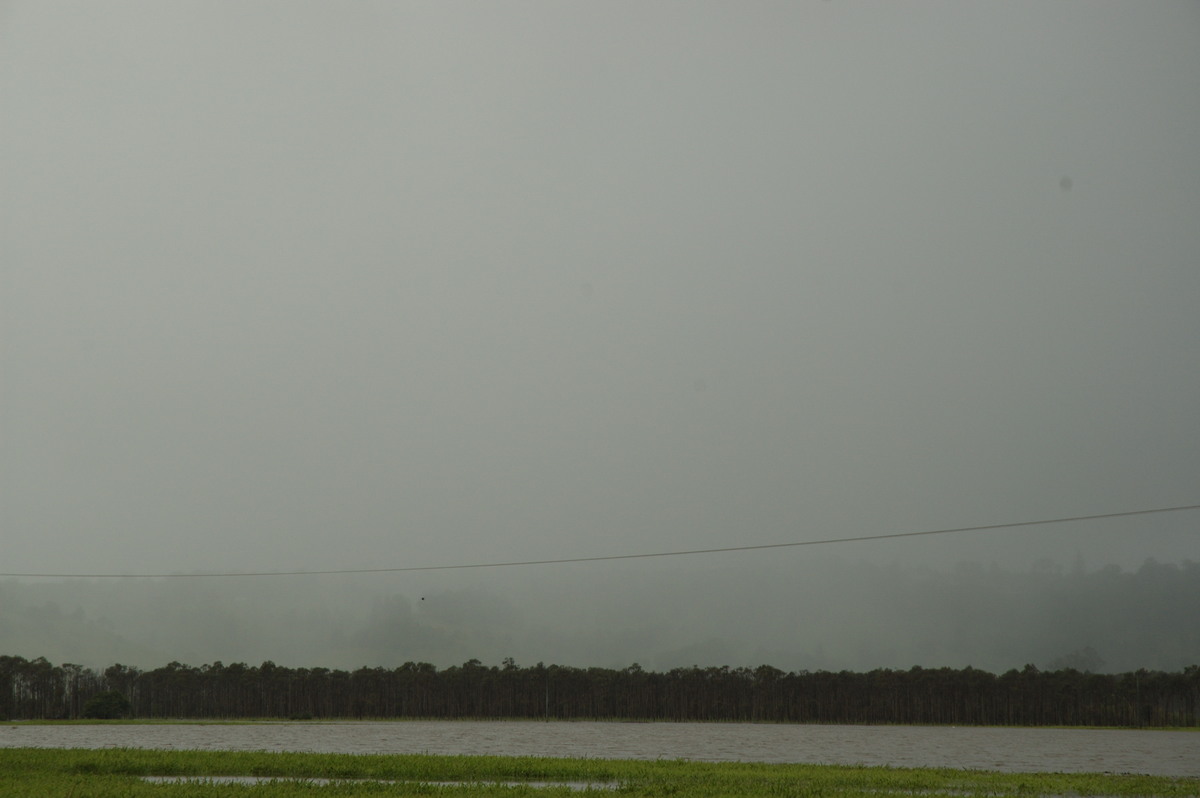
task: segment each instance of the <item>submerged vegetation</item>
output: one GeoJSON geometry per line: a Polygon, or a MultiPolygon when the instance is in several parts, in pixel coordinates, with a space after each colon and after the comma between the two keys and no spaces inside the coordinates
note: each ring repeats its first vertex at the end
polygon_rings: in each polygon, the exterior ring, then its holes
{"type": "Polygon", "coordinates": [[[913,769],[819,765],[460,756],[171,751],[123,749],[86,750],[17,748],[0,750],[0,794],[30,796],[156,796],[160,797],[241,794],[273,797],[302,794],[369,795],[568,795],[585,789],[630,796],[677,796],[684,798],[711,796],[858,796],[878,798],[917,796],[1138,796],[1166,798],[1200,795],[1200,779],[1104,774],[1006,774],[948,769],[913,769]],[[224,780],[234,776],[257,777],[240,784],[224,780]],[[149,777],[175,777],[170,781],[155,781],[149,777]]]}
{"type": "Polygon", "coordinates": [[[217,662],[196,667],[175,662],[150,671],[115,664],[101,672],[68,663],[56,666],[43,659],[0,656],[0,718],[75,719],[82,717],[185,718],[550,718],[992,725],[1157,726],[1200,727],[1200,665],[1174,673],[1143,671],[1121,674],[1098,674],[1069,669],[1043,671],[1031,666],[997,675],[969,667],[852,672],[785,672],[766,665],[757,668],[695,667],[653,673],[635,665],[622,669],[545,666],[520,667],[509,658],[500,666],[486,666],[476,660],[441,670],[428,663],[408,663],[396,668],[361,668],[353,671],[217,662]]]}

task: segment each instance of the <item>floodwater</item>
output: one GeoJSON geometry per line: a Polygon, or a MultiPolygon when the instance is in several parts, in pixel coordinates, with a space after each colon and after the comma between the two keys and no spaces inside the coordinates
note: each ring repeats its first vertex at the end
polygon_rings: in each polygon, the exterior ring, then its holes
{"type": "Polygon", "coordinates": [[[266,783],[289,782],[317,786],[324,786],[367,783],[374,784],[419,784],[425,786],[460,786],[484,783],[497,786],[541,788],[566,788],[572,791],[618,790],[620,782],[552,781],[498,781],[494,782],[442,781],[399,782],[395,780],[367,779],[335,779],[315,777],[222,776],[213,776],[142,776],[143,781],[156,784],[185,784],[253,786],[266,783]]]}
{"type": "Polygon", "coordinates": [[[0,724],[0,747],[115,748],[294,751],[362,754],[401,753],[776,762],[979,769],[1013,772],[1093,772],[1138,773],[1168,776],[1200,776],[1200,732],[974,727],[875,726],[705,723],[540,722],[536,721],[400,721],[392,722],[266,722],[242,724],[175,723],[163,725],[48,725],[0,724]]]}

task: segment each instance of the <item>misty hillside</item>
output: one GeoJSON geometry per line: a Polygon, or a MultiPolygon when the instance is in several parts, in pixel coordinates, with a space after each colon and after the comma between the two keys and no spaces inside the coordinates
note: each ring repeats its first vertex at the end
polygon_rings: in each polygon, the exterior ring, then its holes
{"type": "Polygon", "coordinates": [[[1200,563],[1163,564],[1148,560],[1138,569],[1065,567],[1047,562],[1026,572],[968,563],[946,570],[834,560],[802,561],[799,565],[755,560],[699,567],[694,563],[627,564],[617,569],[568,566],[383,585],[329,577],[200,580],[174,579],[97,582],[0,582],[0,647],[2,653],[103,667],[114,662],[152,668],[168,661],[237,661],[348,668],[429,662],[442,667],[473,659],[619,668],[636,662],[648,668],[769,664],[789,671],[968,666],[999,672],[1028,664],[1108,672],[1148,669],[1177,670],[1200,661],[1200,563]]]}

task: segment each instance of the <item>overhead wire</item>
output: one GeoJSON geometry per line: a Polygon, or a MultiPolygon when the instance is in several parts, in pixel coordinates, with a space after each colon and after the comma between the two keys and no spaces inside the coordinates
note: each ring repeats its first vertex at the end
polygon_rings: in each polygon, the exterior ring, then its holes
{"type": "Polygon", "coordinates": [[[788,542],[655,552],[531,560],[367,568],[273,571],[176,572],[168,573],[62,573],[0,572],[0,577],[21,578],[104,579],[265,577],[367,574],[518,567],[716,554],[893,539],[987,531],[1108,519],[1200,509],[1200,504],[1167,507],[1016,522],[914,531],[852,536],[788,542]]]}

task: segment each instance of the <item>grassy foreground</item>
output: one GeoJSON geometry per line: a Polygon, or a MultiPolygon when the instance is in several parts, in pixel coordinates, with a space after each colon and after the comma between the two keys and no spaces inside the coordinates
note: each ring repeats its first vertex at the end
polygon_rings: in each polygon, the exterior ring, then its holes
{"type": "Polygon", "coordinates": [[[1200,796],[1200,779],[1098,774],[1005,774],[982,771],[746,763],[414,755],[369,755],[121,749],[66,749],[0,748],[0,796],[83,798],[213,796],[362,796],[375,795],[568,796],[586,788],[604,795],[701,797],[800,796],[883,798],[890,796],[1090,796],[1200,796]],[[223,776],[254,776],[280,779],[239,785],[202,779],[223,776]],[[196,777],[180,783],[157,783],[144,780],[145,776],[196,777]],[[348,780],[320,784],[306,779],[348,780]]]}

